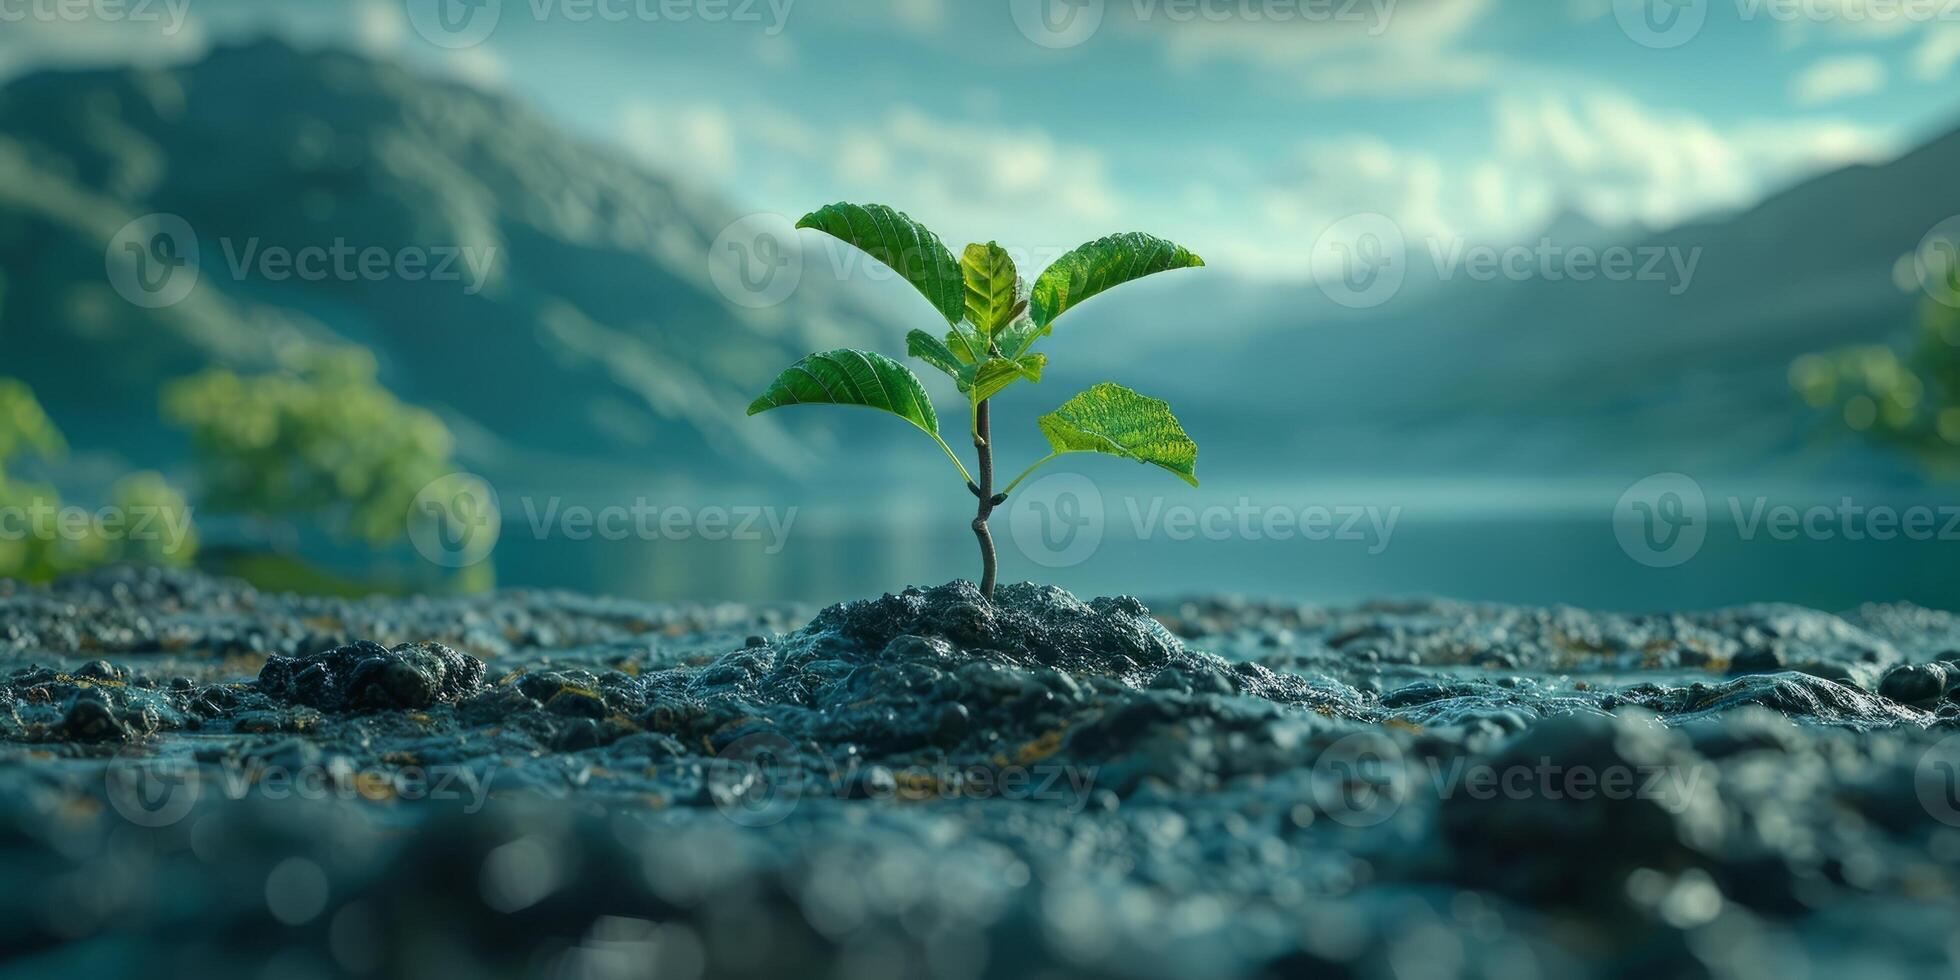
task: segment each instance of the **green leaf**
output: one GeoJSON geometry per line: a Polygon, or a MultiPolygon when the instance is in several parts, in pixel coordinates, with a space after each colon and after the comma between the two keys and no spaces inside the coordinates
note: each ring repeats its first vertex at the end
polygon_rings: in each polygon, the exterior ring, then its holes
{"type": "Polygon", "coordinates": [[[963,362],[945,343],[922,330],[914,329],[907,334],[907,353],[922,360],[946,374],[957,382],[963,392],[970,386],[972,366],[963,362]]]}
{"type": "Polygon", "coordinates": [[[1005,357],[1020,358],[1043,332],[1027,315],[1021,314],[995,336],[995,344],[1005,357]]]}
{"type": "Polygon", "coordinates": [[[973,391],[977,383],[979,391],[976,400],[986,400],[1018,380],[1039,381],[1047,360],[1046,355],[1035,354],[1016,359],[1000,357],[987,358],[977,363],[967,363],[944,343],[922,330],[913,330],[908,335],[908,353],[925,361],[955,380],[962,394],[973,391]]]}
{"type": "Polygon", "coordinates": [[[854,246],[889,267],[919,290],[949,322],[957,322],[965,311],[965,286],[959,264],[937,236],[904,214],[886,206],[837,203],[808,214],[797,223],[798,228],[814,228],[854,246]]]}
{"type": "Polygon", "coordinates": [[[1079,394],[1037,421],[1055,454],[1096,451],[1162,467],[1194,486],[1199,485],[1194,473],[1197,448],[1170,411],[1168,404],[1111,383],[1100,383],[1079,394]]]}
{"type": "Polygon", "coordinates": [[[897,415],[937,438],[939,421],[921,381],[908,368],[878,353],[848,349],[840,349],[808,355],[781,373],[764,394],[749,406],[748,415],[797,404],[828,404],[869,407],[897,415]]]}
{"type": "Polygon", "coordinates": [[[1045,354],[1032,354],[1018,360],[996,358],[983,363],[974,370],[974,386],[977,390],[977,399],[983,401],[992,397],[1016,381],[1024,379],[1038,383],[1047,360],[1045,354]]]}
{"type": "Polygon", "coordinates": [[[964,320],[960,320],[953,323],[945,342],[950,351],[964,364],[971,366],[986,360],[990,355],[989,343],[986,337],[982,336],[974,325],[964,320]]]}
{"type": "Polygon", "coordinates": [[[1017,296],[1018,277],[1012,258],[996,243],[990,242],[985,245],[973,244],[967,246],[960,262],[965,288],[964,316],[966,320],[975,326],[983,337],[991,339],[995,333],[1012,321],[1018,311],[1017,296]]]}
{"type": "Polygon", "coordinates": [[[1032,289],[1030,311],[1034,323],[1045,334],[1063,312],[1114,286],[1160,272],[1204,265],[1202,259],[1174,243],[1141,233],[1127,233],[1107,237],[1083,245],[1060,258],[1040,275],[1032,289]]]}

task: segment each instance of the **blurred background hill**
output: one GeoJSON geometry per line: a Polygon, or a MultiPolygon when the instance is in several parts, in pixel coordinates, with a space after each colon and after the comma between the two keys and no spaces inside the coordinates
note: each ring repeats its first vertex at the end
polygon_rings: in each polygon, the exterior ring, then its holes
{"type": "MultiPolygon", "coordinates": [[[[1786,140],[1815,152],[1689,156],[1669,172],[1674,184],[1731,188],[1641,207],[1649,176],[1549,181],[1505,222],[1446,221],[1359,194],[1299,219],[1285,251],[1117,207],[1056,174],[1104,167],[1035,130],[1011,130],[1036,179],[975,196],[1061,203],[1022,210],[958,206],[961,174],[850,151],[864,135],[811,118],[862,181],[810,179],[827,193],[744,175],[802,139],[791,112],[710,113],[708,95],[652,84],[609,124],[566,106],[598,102],[552,35],[592,25],[528,24],[514,6],[497,41],[454,54],[425,43],[392,5],[352,4],[342,25],[279,4],[253,15],[219,3],[191,42],[78,53],[13,45],[0,95],[0,374],[27,384],[70,450],[23,466],[78,500],[104,500],[130,471],[157,471],[198,500],[225,476],[198,452],[228,410],[207,405],[201,428],[167,406],[173,383],[215,371],[247,379],[354,352],[377,389],[440,426],[406,463],[376,462],[368,505],[390,514],[432,473],[478,473],[505,497],[498,581],[662,595],[751,593],[824,598],[967,573],[960,499],[931,448],[892,438],[883,420],[743,412],[774,371],[807,351],[851,344],[899,353],[905,332],[931,316],[912,294],[807,242],[796,288],[772,306],[745,302],[716,281],[712,252],[730,224],[761,210],[790,216],[842,197],[888,200],[958,241],[993,235],[1027,258],[1025,274],[1076,242],[1130,227],[1179,237],[1212,260],[1204,272],[1165,276],[1085,306],[1055,336],[1047,378],[1001,399],[1031,421],[1003,437],[1009,455],[1036,453],[1031,417],[1105,377],[1171,401],[1201,446],[1205,489],[1185,499],[1112,464],[1093,472],[1113,513],[1130,502],[1364,505],[1407,512],[1396,546],[1382,551],[1153,540],[1112,544],[1085,566],[1055,570],[1007,556],[1009,576],[1053,578],[1083,589],[1344,594],[1424,592],[1628,606],[1783,597],[1838,604],[1901,594],[1936,602],[1955,581],[1933,550],[1864,549],[1851,561],[1819,543],[1767,563],[1761,547],[1663,577],[1615,548],[1610,519],[1619,492],[1651,473],[1686,472],[1711,492],[1830,502],[1845,494],[1934,503],[1950,495],[1918,454],[1846,434],[1838,404],[1792,391],[1792,363],[1817,350],[1910,344],[1928,301],[1911,265],[1931,227],[1960,211],[1960,138],[1949,101],[1930,94],[1854,138],[1834,114],[1786,140]],[[804,525],[778,556],[747,547],[582,545],[512,531],[520,499],[626,503],[639,496],[680,503],[802,507],[804,525]],[[1401,290],[1377,305],[1346,306],[1310,275],[1320,217],[1383,212],[1407,241],[1401,290]],[[195,285],[177,302],[149,309],[119,293],[115,269],[130,223],[158,214],[182,219],[197,250],[195,285]],[[447,255],[453,279],[269,275],[264,252],[333,244],[447,255]],[[1619,281],[1470,273],[1465,251],[1528,252],[1624,249],[1656,274],[1619,281]],[[563,65],[563,87],[528,86],[523,73],[563,65]]],[[[928,73],[890,45],[855,90],[801,57],[856,17],[828,10],[782,31],[693,35],[741,48],[750,71],[799,78],[889,129],[881,154],[918,143],[1007,154],[979,128],[934,122],[936,107],[876,109],[928,73]]],[[[1270,185],[1167,144],[1165,165],[1185,167],[1186,213],[1231,226],[1240,207],[1301,208],[1270,185]]],[[[285,515],[298,551],[354,576],[375,547],[405,583],[430,573],[398,537],[330,532],[310,504],[285,515]]],[[[1002,87],[1012,96],[1031,58],[1066,78],[1163,25],[1120,23],[1074,52],[1019,51],[1002,87]]],[[[1487,4],[1415,4],[1397,31],[1477,37],[1468,23],[1509,21],[1487,4]]],[[[254,543],[250,521],[279,508],[276,482],[252,507],[213,508],[206,549],[254,543]]],[[[1298,148],[1276,158],[1290,194],[1338,166],[1298,148]]],[[[1378,148],[1338,167],[1400,173],[1410,166],[1378,148]]],[[[1257,45],[1192,28],[1196,65],[1209,45],[1257,45]]],[[[945,33],[972,12],[897,3],[933,15],[945,33]]],[[[1157,134],[1110,151],[1147,155],[1157,134]]],[[[1530,160],[1572,155],[1547,143],[1530,160]]],[[[1343,41],[1325,60],[1360,57],[1343,41]]]]}

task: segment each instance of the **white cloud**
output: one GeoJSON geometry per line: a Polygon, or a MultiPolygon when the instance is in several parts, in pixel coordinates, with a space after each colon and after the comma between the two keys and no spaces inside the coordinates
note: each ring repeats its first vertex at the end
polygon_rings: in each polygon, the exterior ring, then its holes
{"type": "MultiPolygon", "coordinates": [[[[1797,9],[1802,16],[1783,16],[1779,19],[1786,44],[1795,47],[1818,38],[1876,41],[1903,37],[1932,23],[1937,19],[1945,0],[1923,0],[1909,4],[1898,0],[1804,0],[1797,9]]],[[[1760,0],[1764,11],[1770,10],[1770,0],[1760,0]]]]}
{"type": "Polygon", "coordinates": [[[1885,88],[1887,72],[1884,62],[1874,56],[1842,56],[1819,60],[1798,75],[1791,83],[1791,97],[1799,105],[1816,106],[1877,92],[1885,88]]]}
{"type": "Polygon", "coordinates": [[[1189,17],[1177,14],[1187,6],[1162,0],[1133,3],[1121,1],[1109,4],[1110,14],[1127,13],[1134,28],[1160,36],[1179,59],[1242,58],[1273,65],[1295,65],[1307,58],[1360,49],[1437,49],[1459,40],[1493,5],[1492,0],[1402,0],[1398,3],[1366,2],[1332,4],[1299,2],[1274,4],[1274,16],[1260,15],[1261,5],[1214,2],[1198,4],[1189,17]]]}
{"type": "Polygon", "coordinates": [[[1353,3],[1278,3],[1272,9],[1288,16],[1264,16],[1262,5],[1211,1],[1190,9],[1214,13],[1175,17],[1171,11],[1187,9],[1166,0],[1111,3],[1112,14],[1122,10],[1130,18],[1121,22],[1131,31],[1161,38],[1174,65],[1188,68],[1215,60],[1237,60],[1277,71],[1296,79],[1296,92],[1311,98],[1347,98],[1361,96],[1404,96],[1470,88],[1492,81],[1503,63],[1494,57],[1458,50],[1459,43],[1495,5],[1493,0],[1367,0],[1353,3]]]}
{"type": "Polygon", "coordinates": [[[1465,237],[1473,241],[1511,241],[1539,232],[1562,207],[1572,207],[1609,226],[1667,227],[1709,212],[1747,206],[1792,181],[1846,163],[1882,159],[1891,148],[1877,131],[1851,123],[1771,120],[1718,127],[1692,113],[1657,110],[1614,91],[1573,96],[1510,97],[1495,102],[1487,149],[1454,158],[1365,136],[1308,141],[1297,149],[1283,178],[1260,189],[1237,239],[1214,250],[1242,270],[1299,276],[1298,261],[1319,233],[1342,218],[1368,211],[1387,215],[1412,239],[1465,237]]]}
{"type": "Polygon", "coordinates": [[[362,0],[354,8],[354,34],[356,46],[370,55],[385,55],[397,49],[406,34],[407,25],[402,5],[381,0],[362,0]]]}
{"type": "Polygon", "coordinates": [[[734,122],[720,107],[696,105],[669,111],[650,103],[635,101],[627,104],[621,112],[618,129],[619,138],[631,152],[664,171],[708,179],[727,174],[736,164],[738,157],[734,122]]]}
{"type": "Polygon", "coordinates": [[[1960,24],[1947,23],[1927,32],[1913,53],[1912,58],[1913,76],[1923,82],[1937,81],[1944,78],[1960,60],[1960,24]]]}
{"type": "Polygon", "coordinates": [[[944,25],[947,13],[944,0],[889,0],[892,15],[900,24],[917,33],[928,34],[935,32],[944,25]]]}
{"type": "Polygon", "coordinates": [[[498,87],[508,77],[508,65],[486,44],[475,47],[447,53],[443,62],[445,69],[461,80],[481,88],[490,89],[498,87]]]}
{"type": "Polygon", "coordinates": [[[1059,141],[1038,127],[942,120],[915,108],[900,106],[877,118],[821,132],[797,116],[766,108],[746,109],[737,117],[723,107],[697,105],[681,108],[636,101],[621,108],[618,126],[621,140],[634,153],[664,171],[725,188],[740,182],[748,203],[785,210],[808,209],[813,185],[825,200],[873,200],[893,203],[916,215],[950,241],[987,240],[1007,233],[1022,236],[1002,244],[1050,259],[1106,227],[1125,211],[1101,152],[1059,141]]]}
{"type": "Polygon", "coordinates": [[[1607,223],[1673,224],[1705,211],[1745,206],[1782,183],[1815,170],[1882,157],[1888,144],[1878,131],[1849,123],[1822,121],[1766,121],[1717,126],[1693,113],[1652,109],[1620,93],[1603,91],[1570,99],[1560,96],[1504,99],[1498,103],[1496,162],[1516,179],[1532,181],[1550,189],[1555,198],[1576,203],[1607,223]]]}
{"type": "Polygon", "coordinates": [[[22,17],[0,26],[0,80],[37,69],[111,65],[164,66],[187,62],[204,53],[210,43],[207,30],[186,0],[166,4],[160,3],[144,7],[143,15],[117,19],[86,18],[76,19],[22,17]]]}

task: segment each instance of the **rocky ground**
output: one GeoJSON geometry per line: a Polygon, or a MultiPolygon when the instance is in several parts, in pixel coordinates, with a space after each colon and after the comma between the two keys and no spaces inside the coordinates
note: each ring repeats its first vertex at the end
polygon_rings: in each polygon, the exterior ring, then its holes
{"type": "Polygon", "coordinates": [[[1007,585],[990,605],[964,582],[818,610],[650,604],[521,591],[474,599],[345,601],[274,596],[192,574],[120,570],[39,589],[0,584],[0,963],[66,975],[460,975],[918,977],[1346,975],[1373,977],[1696,975],[1763,977],[1948,975],[1960,961],[1960,620],[1911,606],[1872,606],[1838,616],[1783,605],[1651,617],[1420,601],[1341,608],[1209,599],[1156,604],[1007,585]]]}

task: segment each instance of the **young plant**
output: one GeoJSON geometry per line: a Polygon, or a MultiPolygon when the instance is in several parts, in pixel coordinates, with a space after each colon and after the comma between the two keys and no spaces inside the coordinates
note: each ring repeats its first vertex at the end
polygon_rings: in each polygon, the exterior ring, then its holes
{"type": "Polygon", "coordinates": [[[1164,403],[1111,383],[1095,384],[1036,421],[1052,450],[996,493],[990,414],[990,399],[1017,381],[1039,382],[1048,358],[1031,350],[1062,314],[1114,286],[1160,272],[1204,265],[1202,259],[1174,243],[1139,233],[1118,234],[1087,243],[1061,257],[1026,287],[1008,254],[996,243],[968,245],[957,261],[933,232],[888,206],[838,203],[804,216],[797,224],[835,237],[891,268],[923,294],[950,326],[943,338],[921,329],[908,333],[907,352],[951,377],[968,401],[970,430],[977,457],[977,480],[941,436],[936,413],[920,379],[902,364],[875,352],[839,349],[809,355],[781,373],[748,410],[749,415],[800,403],[869,407],[898,416],[925,432],[944,450],[979,503],[972,525],[984,563],[980,591],[991,599],[997,575],[997,556],[987,523],[993,510],[1042,465],[1066,453],[1097,452],[1162,467],[1195,487],[1196,446],[1164,403]]]}

